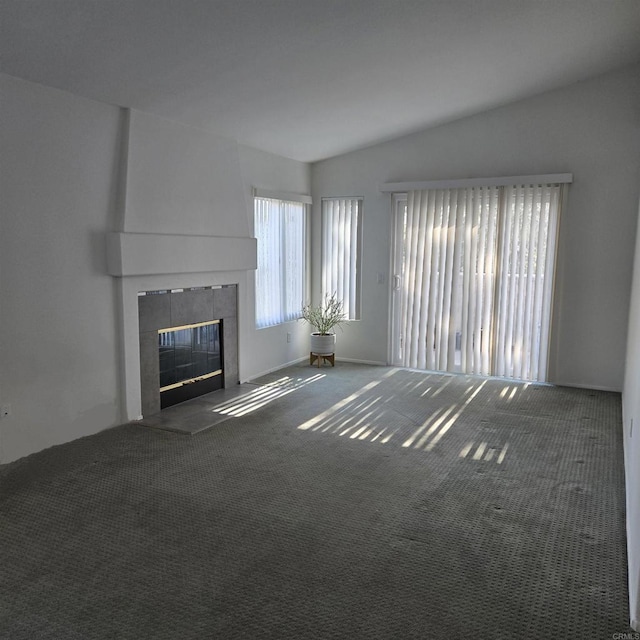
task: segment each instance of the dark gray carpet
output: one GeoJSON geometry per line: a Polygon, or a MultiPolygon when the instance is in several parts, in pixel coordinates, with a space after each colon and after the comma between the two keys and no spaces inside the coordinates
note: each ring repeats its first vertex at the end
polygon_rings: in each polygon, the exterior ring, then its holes
{"type": "Polygon", "coordinates": [[[616,394],[422,373],[389,368],[339,364],[334,368],[293,367],[266,377],[241,397],[202,402],[202,410],[229,418],[191,436],[138,425],[126,425],[43,452],[0,468],[0,637],[8,639],[295,639],[346,638],[395,639],[606,639],[628,628],[620,396],[616,394]]]}

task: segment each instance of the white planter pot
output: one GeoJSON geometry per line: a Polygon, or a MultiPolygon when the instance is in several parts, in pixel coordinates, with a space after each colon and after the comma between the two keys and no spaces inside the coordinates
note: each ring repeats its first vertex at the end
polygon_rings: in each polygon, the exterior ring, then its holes
{"type": "Polygon", "coordinates": [[[322,335],[318,333],[311,333],[311,353],[318,355],[329,355],[334,353],[335,346],[335,334],[322,335]]]}

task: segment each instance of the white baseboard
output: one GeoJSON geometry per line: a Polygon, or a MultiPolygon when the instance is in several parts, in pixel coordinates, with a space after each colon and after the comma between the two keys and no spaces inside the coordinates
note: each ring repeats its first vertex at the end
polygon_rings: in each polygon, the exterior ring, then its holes
{"type": "MultiPolygon", "coordinates": [[[[241,379],[239,383],[246,383],[266,375],[288,367],[293,366],[308,360],[308,356],[303,356],[303,357],[284,363],[272,368],[252,375],[246,378],[241,379]]],[[[344,362],[356,364],[361,364],[375,366],[387,366],[387,362],[377,361],[373,361],[348,358],[343,358],[337,355],[335,359],[339,362],[344,362]]]]}
{"type": "Polygon", "coordinates": [[[348,358],[344,358],[337,354],[336,357],[336,361],[341,362],[345,362],[357,364],[361,364],[377,366],[387,366],[388,363],[380,361],[375,361],[356,359],[348,358]]]}
{"type": "Polygon", "coordinates": [[[284,363],[264,371],[255,374],[246,378],[241,379],[240,383],[250,382],[251,381],[268,374],[290,366],[293,366],[302,362],[308,360],[308,356],[303,356],[303,357],[284,363]]]}
{"type": "Polygon", "coordinates": [[[551,383],[554,386],[559,386],[591,390],[617,393],[621,393],[621,390],[619,389],[609,387],[592,385],[562,381],[555,381],[551,383]]]}

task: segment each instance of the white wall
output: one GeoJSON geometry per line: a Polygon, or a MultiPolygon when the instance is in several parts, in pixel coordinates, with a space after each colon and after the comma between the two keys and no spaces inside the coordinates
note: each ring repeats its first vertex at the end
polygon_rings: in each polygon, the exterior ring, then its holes
{"type": "MultiPolygon", "coordinates": [[[[230,237],[253,237],[253,186],[270,190],[310,194],[310,166],[306,164],[243,146],[214,134],[165,119],[134,111],[131,115],[124,222],[123,231],[171,234],[200,234],[230,237]]],[[[196,286],[200,284],[234,283],[238,285],[240,341],[240,379],[244,381],[299,359],[308,351],[306,337],[308,333],[300,323],[291,323],[260,330],[255,329],[255,309],[254,272],[228,274],[198,274],[190,279],[183,276],[180,280],[196,286]]],[[[172,282],[175,278],[156,278],[152,282],[172,282]]]]}
{"type": "MultiPolygon", "coordinates": [[[[245,199],[239,162],[238,146],[235,141],[163,118],[137,111],[128,111],[122,134],[124,151],[120,159],[118,232],[123,232],[125,240],[116,253],[123,257],[123,247],[135,245],[122,260],[122,267],[141,266],[114,271],[127,274],[114,280],[119,301],[123,421],[137,419],[141,416],[140,361],[138,334],[138,291],[226,284],[237,284],[240,320],[246,316],[246,271],[238,271],[237,260],[232,265],[224,259],[227,247],[220,238],[233,239],[243,249],[249,236],[248,205],[245,199]],[[216,247],[224,247],[214,256],[208,254],[216,247]],[[188,255],[182,254],[188,245],[188,255]]],[[[240,355],[244,351],[241,327],[239,331],[240,355]]],[[[114,260],[113,248],[110,244],[110,261],[114,260]]]]}
{"type": "Polygon", "coordinates": [[[11,403],[12,415],[0,421],[0,462],[6,462],[44,448],[116,425],[120,416],[117,357],[116,310],[113,279],[106,274],[104,232],[111,227],[115,207],[120,109],[0,74],[2,116],[0,120],[0,144],[2,159],[0,174],[0,376],[0,403],[11,403]]]}
{"type": "MultiPolygon", "coordinates": [[[[247,282],[247,313],[244,336],[245,341],[241,356],[241,380],[246,380],[309,356],[309,327],[301,322],[289,322],[273,327],[255,329],[255,280],[252,273],[247,282]],[[287,343],[287,333],[291,341],[287,343]]],[[[253,233],[253,200],[251,191],[253,187],[274,191],[310,195],[311,182],[310,165],[240,145],[240,159],[246,199],[249,204],[249,214],[251,233],[253,233]]]]}
{"type": "Polygon", "coordinates": [[[2,94],[0,199],[0,404],[11,404],[12,415],[0,421],[0,464],[48,447],[87,435],[136,417],[134,409],[139,402],[139,381],[126,363],[138,353],[136,290],[234,283],[239,285],[240,376],[243,380],[304,356],[307,347],[301,324],[257,331],[253,318],[253,271],[233,271],[171,274],[117,279],[106,274],[106,232],[206,235],[247,238],[252,237],[252,187],[310,193],[309,165],[238,146],[237,142],[143,113],[124,110],[0,74],[0,90],[2,94]],[[287,343],[286,331],[292,332],[292,342],[287,343]]]}
{"type": "Polygon", "coordinates": [[[123,231],[131,232],[238,237],[247,237],[250,232],[247,215],[247,203],[244,199],[237,142],[205,131],[137,111],[132,111],[130,125],[125,217],[123,231]]]}
{"type": "Polygon", "coordinates": [[[636,66],[428,130],[312,165],[312,193],[314,200],[314,267],[319,268],[319,240],[320,198],[334,196],[364,196],[364,235],[362,321],[349,324],[338,351],[343,357],[386,362],[389,288],[390,198],[378,192],[378,185],[385,182],[570,172],[574,174],[567,210],[563,212],[560,239],[551,381],[561,384],[621,390],[638,193],[637,175],[640,170],[640,67],[636,66]],[[378,271],[387,275],[385,284],[377,284],[378,271]]]}
{"type": "Polygon", "coordinates": [[[185,235],[247,239],[253,236],[253,204],[252,187],[310,193],[309,165],[244,147],[229,139],[166,119],[132,110],[127,134],[126,181],[121,231],[134,234],[132,240],[138,240],[141,233],[162,234],[162,243],[151,237],[142,258],[149,264],[158,264],[152,275],[124,277],[118,284],[124,328],[123,340],[125,419],[137,419],[140,414],[139,350],[137,332],[137,292],[143,290],[236,283],[238,294],[239,354],[239,372],[241,382],[302,357],[300,329],[286,325],[259,331],[255,329],[254,272],[223,265],[214,273],[207,268],[214,258],[203,253],[211,243],[190,243],[201,249],[183,261],[179,253],[171,257],[162,254],[159,261],[149,253],[157,245],[182,246],[185,235]],[[188,269],[171,267],[177,262],[191,265],[188,269]],[[287,331],[292,335],[287,343],[287,331]]]}
{"type": "MultiPolygon", "coordinates": [[[[127,157],[123,110],[0,74],[3,105],[0,127],[2,151],[0,241],[0,404],[11,403],[12,415],[0,421],[0,461],[6,462],[40,449],[117,424],[121,419],[120,355],[121,291],[106,273],[104,233],[115,230],[226,235],[252,234],[251,187],[314,194],[313,223],[318,228],[321,196],[365,196],[363,320],[350,324],[338,338],[340,356],[369,361],[386,361],[388,283],[377,284],[377,272],[389,275],[390,199],[377,191],[378,182],[571,171],[575,176],[563,222],[559,263],[558,345],[555,382],[621,389],[637,209],[640,148],[638,121],[639,68],[635,67],[473,117],[314,165],[310,166],[238,145],[171,122],[134,113],[127,157]],[[211,184],[239,184],[244,196],[217,198],[211,184]],[[118,197],[124,157],[128,162],[126,199],[118,197]],[[156,158],[153,172],[143,159],[156,158]],[[172,147],[171,160],[159,153],[172,147]],[[159,132],[164,142],[156,147],[159,132]]],[[[306,356],[308,327],[298,322],[256,331],[253,320],[253,277],[250,273],[230,275],[239,281],[245,278],[240,323],[240,376],[245,380],[306,356]]],[[[171,278],[172,286],[189,286],[184,276],[171,278]]],[[[318,267],[319,242],[314,242],[312,259],[318,267]]],[[[214,274],[216,282],[225,280],[225,274],[214,274]]]]}
{"type": "MultiPolygon", "coordinates": [[[[633,628],[640,631],[640,472],[637,462],[640,458],[640,226],[639,224],[636,242],[628,333],[626,366],[623,393],[623,415],[626,492],[626,514],[630,615],[633,628]]],[[[640,209],[637,216],[640,220],[640,209]]],[[[640,184],[640,175],[637,183],[640,184]]]]}

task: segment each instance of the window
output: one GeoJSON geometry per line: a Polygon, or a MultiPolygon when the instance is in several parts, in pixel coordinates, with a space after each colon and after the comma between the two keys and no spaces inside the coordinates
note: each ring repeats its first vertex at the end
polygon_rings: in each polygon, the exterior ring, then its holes
{"type": "Polygon", "coordinates": [[[497,186],[416,190],[396,199],[394,322],[394,363],[414,368],[502,376],[534,381],[546,381],[557,226],[563,187],[558,184],[534,184],[522,186],[497,186]]]}
{"type": "Polygon", "coordinates": [[[322,297],[336,293],[342,303],[346,317],[350,320],[360,319],[360,299],[362,228],[362,198],[327,198],[322,200],[322,297]]]}
{"type": "Polygon", "coordinates": [[[254,203],[254,232],[257,239],[256,304],[256,327],[262,328],[297,319],[305,300],[306,262],[306,205],[302,202],[255,196],[254,203]]]}

